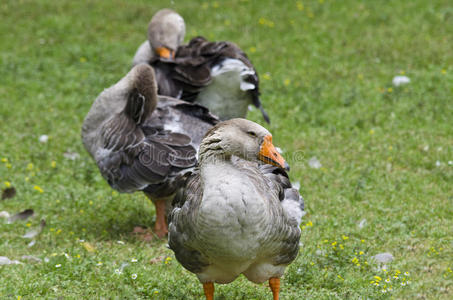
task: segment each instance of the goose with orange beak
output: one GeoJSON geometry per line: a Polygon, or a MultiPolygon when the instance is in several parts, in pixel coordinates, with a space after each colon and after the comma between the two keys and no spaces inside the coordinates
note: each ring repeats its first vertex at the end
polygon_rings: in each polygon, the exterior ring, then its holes
{"type": "Polygon", "coordinates": [[[257,107],[261,112],[266,122],[270,122],[269,116],[262,106],[260,95],[258,74],[252,63],[244,52],[234,43],[225,41],[215,42],[209,41],[202,37],[195,37],[186,45],[182,45],[186,31],[184,20],[177,12],[169,9],[161,9],[153,16],[148,27],[148,40],[143,42],[139,47],[133,59],[133,65],[144,63],[150,64],[155,70],[159,94],[201,104],[206,107],[214,114],[223,120],[241,117],[245,118],[250,105],[257,107]]]}
{"type": "Polygon", "coordinates": [[[273,145],[271,134],[263,127],[253,122],[243,119],[234,119],[217,124],[207,133],[200,145],[198,166],[194,173],[188,178],[183,189],[178,192],[174,202],[175,207],[170,215],[169,228],[169,246],[173,250],[178,261],[187,269],[196,274],[203,286],[207,300],[214,300],[214,283],[229,283],[242,274],[255,283],[268,281],[274,300],[279,299],[280,279],[286,268],[297,256],[299,249],[300,230],[299,226],[303,215],[303,200],[297,189],[292,187],[286,172],[289,166],[273,145]]]}

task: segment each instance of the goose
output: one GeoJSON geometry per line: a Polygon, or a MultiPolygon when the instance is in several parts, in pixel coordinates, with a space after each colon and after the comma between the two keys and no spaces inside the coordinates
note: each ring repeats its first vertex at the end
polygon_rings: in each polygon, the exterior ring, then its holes
{"type": "Polygon", "coordinates": [[[177,13],[169,9],[159,10],[152,18],[148,28],[148,40],[140,45],[133,59],[133,65],[141,63],[148,63],[155,68],[157,78],[159,94],[182,99],[186,101],[199,103],[205,106],[222,120],[226,120],[240,117],[244,119],[247,115],[249,104],[259,108],[266,122],[270,123],[269,116],[262,106],[259,94],[259,77],[253,65],[244,52],[235,44],[227,41],[211,42],[202,37],[195,37],[187,45],[181,45],[185,35],[185,28],[184,19],[177,13]]]}
{"type": "Polygon", "coordinates": [[[169,247],[174,251],[176,259],[188,270],[196,275],[202,284],[207,300],[212,300],[214,296],[214,283],[229,283],[241,274],[254,283],[260,283],[268,280],[274,300],[279,298],[280,279],[285,269],[296,257],[299,251],[299,242],[301,231],[299,227],[304,211],[304,202],[297,189],[293,188],[284,169],[289,170],[289,166],[273,145],[271,134],[263,127],[251,121],[243,119],[232,119],[218,124],[209,131],[200,144],[198,168],[188,177],[183,189],[178,192],[173,204],[174,208],[169,217],[169,247]]]}
{"type": "Polygon", "coordinates": [[[156,210],[155,234],[163,238],[169,230],[165,219],[174,194],[188,172],[195,166],[198,146],[206,132],[219,121],[205,107],[164,96],[158,96],[154,71],[148,64],[139,64],[131,69],[129,73],[117,83],[103,91],[94,102],[84,121],[82,128],[82,138],[84,146],[95,161],[102,175],[112,188],[120,192],[129,192],[142,191],[154,202],[156,210]]]}

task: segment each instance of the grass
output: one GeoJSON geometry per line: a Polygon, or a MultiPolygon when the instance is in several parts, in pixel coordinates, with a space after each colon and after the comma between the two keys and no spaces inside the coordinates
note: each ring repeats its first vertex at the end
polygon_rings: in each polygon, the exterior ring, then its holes
{"type": "MultiPolygon", "coordinates": [[[[202,34],[210,39],[235,41],[249,54],[262,78],[262,100],[271,117],[275,144],[285,150],[284,155],[292,167],[291,178],[300,183],[306,206],[300,253],[296,261],[287,269],[282,288],[281,299],[451,299],[453,295],[453,165],[453,54],[453,7],[449,1],[287,1],[283,2],[259,1],[198,2],[180,1],[53,1],[3,1],[0,5],[0,159],[0,183],[4,189],[6,180],[18,190],[15,198],[0,201],[0,211],[16,212],[28,208],[35,209],[35,218],[10,224],[0,220],[0,256],[21,260],[25,264],[0,266],[0,299],[96,299],[203,299],[202,289],[195,276],[184,270],[161,241],[143,242],[130,233],[135,226],[151,227],[154,223],[154,208],[143,195],[112,192],[83,148],[80,137],[81,123],[95,97],[127,72],[136,48],[146,37],[147,22],[158,8],[172,7],[183,15],[187,23],[187,38],[202,34]],[[42,218],[48,223],[32,248],[27,246],[29,241],[20,236],[38,224],[42,218]],[[395,258],[384,270],[370,260],[372,255],[389,251],[395,258]],[[394,88],[390,80],[399,73],[410,77],[411,84],[394,88]],[[316,155],[323,168],[311,169],[306,162],[316,155]],[[33,263],[21,259],[22,255],[33,255],[49,262],[33,263]],[[78,152],[81,158],[72,161],[64,157],[64,152],[78,152]],[[50,137],[48,143],[39,143],[38,138],[45,133],[50,137]],[[362,229],[357,225],[364,218],[367,222],[362,229]]],[[[216,299],[271,299],[270,290],[264,285],[254,285],[241,277],[232,284],[216,286],[216,299]]],[[[248,118],[262,123],[259,111],[252,111],[248,118]]]]}

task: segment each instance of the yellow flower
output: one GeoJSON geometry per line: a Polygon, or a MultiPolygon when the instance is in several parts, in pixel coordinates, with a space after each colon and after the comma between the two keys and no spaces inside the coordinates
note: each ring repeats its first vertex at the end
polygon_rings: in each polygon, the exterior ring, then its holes
{"type": "Polygon", "coordinates": [[[444,76],[447,72],[447,70],[446,69],[442,69],[441,72],[444,76]]]}
{"type": "Polygon", "coordinates": [[[330,244],[333,246],[334,246],[338,243],[335,241],[332,243],[330,244]]]}
{"type": "Polygon", "coordinates": [[[291,82],[291,80],[289,79],[285,79],[284,81],[284,85],[287,86],[289,86],[291,82]]]}
{"type": "Polygon", "coordinates": [[[390,93],[392,93],[393,89],[393,87],[392,89],[391,87],[386,90],[390,93]]]}
{"type": "Polygon", "coordinates": [[[56,231],[56,234],[60,234],[62,231],[63,230],[59,229],[56,231]]]}
{"type": "Polygon", "coordinates": [[[224,25],[226,26],[229,26],[231,24],[230,19],[229,21],[228,19],[224,21],[224,25]]]}
{"type": "Polygon", "coordinates": [[[364,253],[365,252],[361,251],[360,250],[359,255],[363,255],[364,253]]]}
{"type": "Polygon", "coordinates": [[[171,257],[167,257],[165,260],[165,264],[167,264],[173,259],[171,257]]]}
{"type": "Polygon", "coordinates": [[[11,187],[11,183],[9,181],[5,181],[4,184],[6,188],[10,188],[11,187]]]}
{"type": "Polygon", "coordinates": [[[54,161],[51,162],[51,167],[54,168],[56,168],[56,162],[54,161]]]}
{"type": "Polygon", "coordinates": [[[370,135],[373,135],[375,133],[374,129],[370,129],[369,132],[370,135]]]}
{"type": "Polygon", "coordinates": [[[27,170],[29,171],[33,170],[33,166],[34,167],[33,163],[29,163],[27,166],[27,170]]]}
{"type": "Polygon", "coordinates": [[[272,79],[271,78],[270,74],[268,73],[264,73],[262,77],[264,78],[262,79],[268,80],[272,79]]]}
{"type": "Polygon", "coordinates": [[[340,280],[344,280],[344,279],[341,275],[337,275],[337,276],[340,280]]]}
{"type": "Polygon", "coordinates": [[[82,63],[88,62],[86,61],[88,60],[84,57],[80,57],[79,61],[82,63]]]}
{"type": "Polygon", "coordinates": [[[12,168],[12,165],[9,163],[7,163],[6,166],[8,169],[12,168]]]}
{"type": "Polygon", "coordinates": [[[44,192],[42,188],[36,185],[32,188],[35,188],[33,189],[39,192],[39,193],[43,193],[44,192]]]}
{"type": "Polygon", "coordinates": [[[118,192],[114,191],[112,191],[112,196],[117,196],[118,194],[118,192]]]}
{"type": "Polygon", "coordinates": [[[156,290],[155,289],[154,294],[158,294],[159,292],[160,291],[156,290]]]}
{"type": "Polygon", "coordinates": [[[401,70],[400,73],[401,75],[405,75],[405,71],[403,70],[401,70]]]}
{"type": "Polygon", "coordinates": [[[299,2],[297,2],[297,8],[299,11],[303,11],[304,10],[304,6],[303,3],[299,2]]]}
{"type": "Polygon", "coordinates": [[[8,159],[7,158],[3,158],[2,157],[1,162],[6,163],[8,162],[8,159]]]}
{"type": "Polygon", "coordinates": [[[341,244],[339,245],[340,249],[342,249],[343,251],[344,247],[342,244],[341,244]]]}
{"type": "Polygon", "coordinates": [[[253,46],[249,48],[249,52],[251,53],[255,53],[257,51],[256,47],[253,47],[253,46]]]}
{"type": "Polygon", "coordinates": [[[361,239],[361,243],[365,243],[365,240],[363,239],[361,239]]]}
{"type": "Polygon", "coordinates": [[[89,203],[89,205],[93,205],[93,201],[90,200],[89,203]]]}
{"type": "Polygon", "coordinates": [[[377,281],[381,281],[383,279],[379,276],[374,276],[374,277],[377,281]]]}
{"type": "Polygon", "coordinates": [[[313,225],[312,221],[310,221],[306,223],[306,226],[313,226],[313,225]]]}
{"type": "Polygon", "coordinates": [[[348,236],[342,235],[343,240],[347,240],[350,238],[348,236]]]}
{"type": "Polygon", "coordinates": [[[78,254],[74,257],[79,258],[81,257],[80,254],[78,254]]]}
{"type": "Polygon", "coordinates": [[[358,78],[359,80],[363,80],[364,77],[363,74],[358,74],[358,78]]]}

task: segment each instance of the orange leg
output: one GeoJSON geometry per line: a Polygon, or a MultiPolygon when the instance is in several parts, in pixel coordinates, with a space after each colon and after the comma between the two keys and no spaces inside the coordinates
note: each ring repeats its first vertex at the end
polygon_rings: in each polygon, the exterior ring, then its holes
{"type": "Polygon", "coordinates": [[[203,283],[203,287],[206,298],[206,300],[214,300],[214,284],[213,282],[209,282],[207,283],[203,283]]]}
{"type": "Polygon", "coordinates": [[[280,278],[270,278],[269,281],[269,285],[272,291],[273,295],[273,300],[279,300],[280,281],[280,278]]]}
{"type": "Polygon", "coordinates": [[[164,238],[168,233],[168,228],[166,220],[165,213],[166,200],[164,199],[160,199],[156,201],[155,200],[156,216],[155,231],[156,235],[160,238],[164,238]]]}

